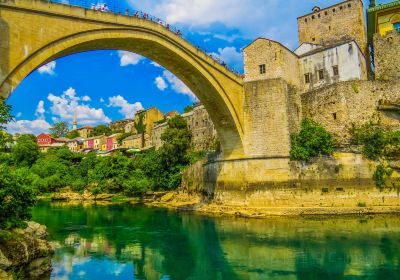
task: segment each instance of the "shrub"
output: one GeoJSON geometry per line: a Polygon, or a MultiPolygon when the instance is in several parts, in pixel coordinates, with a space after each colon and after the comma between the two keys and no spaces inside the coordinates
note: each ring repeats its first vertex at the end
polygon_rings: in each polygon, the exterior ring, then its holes
{"type": "Polygon", "coordinates": [[[15,145],[12,149],[12,158],[16,165],[21,166],[31,166],[39,157],[39,148],[35,141],[35,137],[30,135],[21,135],[18,139],[16,144],[15,145]]]}
{"type": "Polygon", "coordinates": [[[31,186],[31,179],[26,176],[25,172],[15,173],[7,167],[3,166],[0,166],[0,228],[6,229],[24,226],[24,220],[28,220],[31,216],[31,212],[30,208],[35,204],[35,194],[31,186]]]}
{"type": "Polygon", "coordinates": [[[373,175],[373,178],[377,187],[383,187],[385,184],[387,179],[392,175],[393,171],[391,168],[383,166],[382,164],[378,165],[373,175]]]}
{"type": "Polygon", "coordinates": [[[325,130],[322,126],[312,120],[308,119],[304,119],[301,124],[301,129],[299,133],[295,133],[291,135],[291,147],[290,156],[292,160],[299,160],[308,161],[315,157],[323,155],[331,155],[334,150],[334,144],[333,139],[330,133],[325,130]]]}

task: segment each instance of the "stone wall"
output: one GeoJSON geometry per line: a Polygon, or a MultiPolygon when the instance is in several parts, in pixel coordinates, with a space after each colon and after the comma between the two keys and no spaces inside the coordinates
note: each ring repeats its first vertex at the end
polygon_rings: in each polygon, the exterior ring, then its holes
{"type": "Polygon", "coordinates": [[[295,88],[289,85],[282,79],[271,79],[249,82],[245,83],[245,106],[244,110],[245,128],[245,136],[244,140],[245,154],[250,157],[288,157],[290,149],[290,133],[297,129],[301,114],[299,97],[295,88]]]}
{"type": "Polygon", "coordinates": [[[281,44],[272,40],[261,38],[259,38],[243,49],[244,60],[245,82],[254,81],[264,79],[270,79],[283,78],[289,83],[298,86],[299,84],[299,77],[298,56],[281,44]],[[260,65],[265,65],[265,74],[260,73],[260,65]]]}
{"type": "Polygon", "coordinates": [[[300,43],[306,43],[321,44],[325,45],[348,39],[355,39],[365,55],[367,52],[367,42],[366,27],[363,4],[361,0],[348,0],[329,7],[303,16],[298,18],[299,38],[300,43]]]}
{"type": "Polygon", "coordinates": [[[348,127],[353,123],[358,124],[362,124],[376,118],[380,118],[383,125],[392,127],[394,129],[400,129],[400,115],[398,110],[400,103],[400,81],[348,81],[350,82],[339,83],[323,88],[305,93],[301,95],[303,116],[313,119],[322,125],[329,131],[335,135],[340,144],[347,144],[349,139],[348,127]]]}
{"type": "MultiPolygon", "coordinates": [[[[209,212],[218,211],[227,212],[232,210],[258,213],[262,215],[334,214],[366,213],[380,213],[396,211],[400,211],[400,190],[397,184],[390,182],[385,189],[377,188],[372,178],[377,163],[364,159],[361,154],[347,153],[335,153],[333,157],[317,159],[310,163],[291,162],[287,159],[256,159],[221,161],[204,163],[200,162],[187,170],[183,177],[183,187],[181,191],[202,196],[202,201],[208,204],[198,206],[209,212]]],[[[393,176],[397,181],[399,175],[395,172],[393,176]]]]}
{"type": "Polygon", "coordinates": [[[377,79],[387,80],[392,79],[400,79],[400,33],[393,31],[389,32],[384,36],[377,34],[374,35],[374,53],[375,71],[375,75],[377,79]]]}

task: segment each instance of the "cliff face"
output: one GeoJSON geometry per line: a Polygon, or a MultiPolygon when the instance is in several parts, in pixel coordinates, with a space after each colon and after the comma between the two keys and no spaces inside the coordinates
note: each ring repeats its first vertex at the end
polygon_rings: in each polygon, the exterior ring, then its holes
{"type": "Polygon", "coordinates": [[[13,279],[49,279],[49,273],[51,269],[51,258],[53,254],[53,249],[46,239],[47,234],[46,227],[34,222],[28,222],[27,228],[23,229],[15,229],[11,231],[0,231],[0,279],[4,280],[13,279]]]}

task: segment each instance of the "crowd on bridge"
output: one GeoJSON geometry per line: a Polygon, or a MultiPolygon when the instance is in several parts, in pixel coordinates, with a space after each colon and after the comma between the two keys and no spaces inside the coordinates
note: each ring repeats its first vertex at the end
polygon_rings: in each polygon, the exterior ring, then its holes
{"type": "MultiPolygon", "coordinates": [[[[153,16],[147,13],[141,12],[143,11],[134,11],[132,14],[129,9],[125,9],[125,16],[134,16],[134,17],[143,19],[158,23],[159,24],[163,26],[168,30],[175,33],[177,35],[181,37],[182,37],[182,32],[178,29],[173,28],[171,25],[165,22],[159,18],[153,16]]],[[[237,70],[233,69],[229,69],[227,64],[223,61],[221,59],[218,55],[210,54],[204,51],[198,46],[196,46],[197,50],[202,52],[207,56],[208,56],[216,62],[235,74],[239,76],[241,76],[239,72],[237,70]]],[[[103,3],[101,4],[92,4],[91,7],[92,10],[104,12],[112,12],[107,5],[108,4],[103,3]]]]}

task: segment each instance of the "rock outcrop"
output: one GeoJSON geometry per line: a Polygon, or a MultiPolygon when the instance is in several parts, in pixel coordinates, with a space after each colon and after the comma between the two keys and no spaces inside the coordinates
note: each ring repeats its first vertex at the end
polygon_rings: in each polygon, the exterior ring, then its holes
{"type": "Polygon", "coordinates": [[[54,250],[46,239],[47,233],[46,227],[34,222],[28,222],[26,229],[15,229],[11,231],[0,231],[0,279],[5,280],[18,278],[16,279],[46,279],[46,274],[48,278],[51,270],[51,258],[54,252],[54,250]]]}

